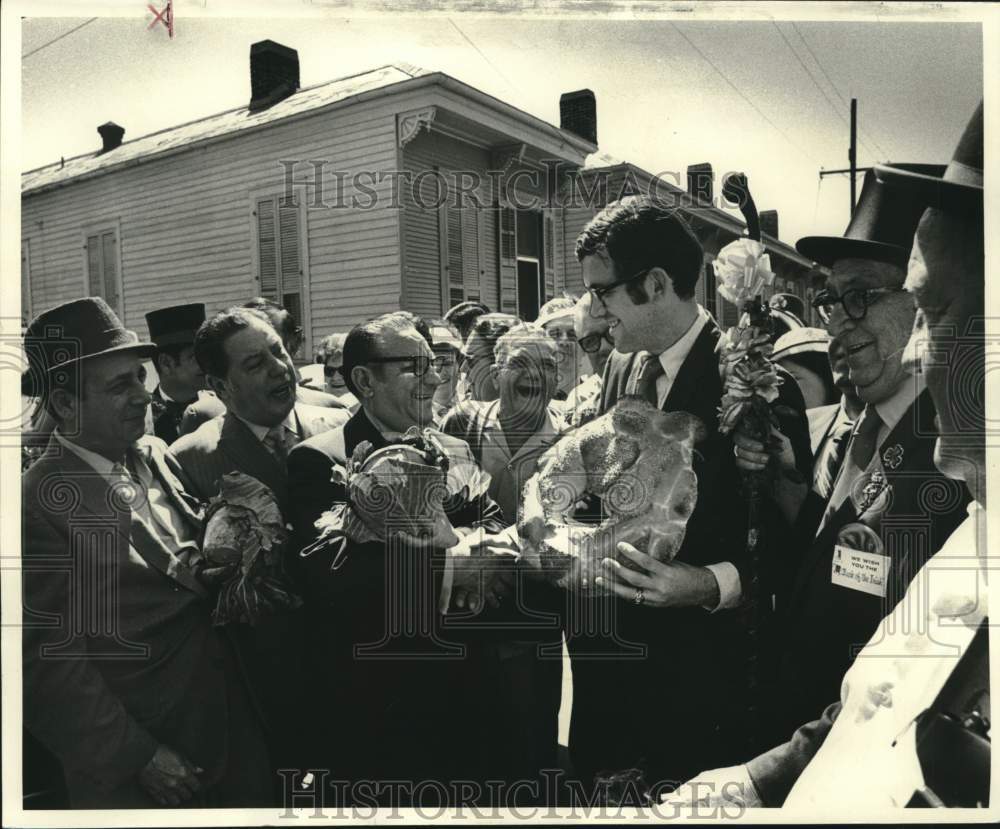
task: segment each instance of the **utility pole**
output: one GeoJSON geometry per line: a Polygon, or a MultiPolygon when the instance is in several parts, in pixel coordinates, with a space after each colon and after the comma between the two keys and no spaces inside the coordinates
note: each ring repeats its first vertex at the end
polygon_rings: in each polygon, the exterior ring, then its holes
{"type": "Polygon", "coordinates": [[[852,218],[856,208],[856,176],[858,172],[867,172],[870,168],[866,167],[862,168],[857,168],[857,99],[852,97],[850,111],[850,141],[848,153],[849,168],[829,170],[821,169],[819,175],[821,180],[824,176],[840,174],[850,174],[850,214],[852,218]]]}
{"type": "Polygon", "coordinates": [[[856,206],[856,184],[857,162],[857,99],[852,97],[850,109],[850,143],[848,156],[850,168],[850,179],[851,215],[853,217],[856,206]]]}

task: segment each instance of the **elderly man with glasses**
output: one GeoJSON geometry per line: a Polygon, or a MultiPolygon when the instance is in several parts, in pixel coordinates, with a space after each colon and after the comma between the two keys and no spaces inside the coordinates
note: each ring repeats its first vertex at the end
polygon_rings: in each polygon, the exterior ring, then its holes
{"type": "MultiPolygon", "coordinates": [[[[864,406],[847,444],[845,456],[824,507],[814,489],[805,497],[798,528],[805,552],[790,570],[785,592],[779,598],[773,649],[777,674],[768,719],[773,742],[783,739],[839,693],[841,680],[861,645],[872,635],[886,611],[899,601],[917,570],[940,548],[964,516],[968,496],[960,486],[946,478],[934,465],[935,409],[923,375],[902,360],[916,314],[913,298],[903,289],[914,235],[923,207],[905,193],[884,187],[868,172],[857,208],[843,237],[806,237],[797,242],[798,251],[832,270],[826,285],[813,301],[834,343],[847,356],[848,376],[864,406]]],[[[761,445],[740,436],[737,446],[743,468],[760,468],[768,456],[761,445]]],[[[944,168],[930,165],[898,165],[902,169],[939,176],[944,168]]]]}
{"type": "Polygon", "coordinates": [[[588,422],[597,416],[600,406],[603,371],[614,346],[606,320],[596,318],[590,314],[592,298],[590,293],[585,293],[575,305],[573,315],[574,336],[592,371],[582,376],[579,383],[571,390],[563,406],[564,417],[569,425],[575,428],[588,422]]]}

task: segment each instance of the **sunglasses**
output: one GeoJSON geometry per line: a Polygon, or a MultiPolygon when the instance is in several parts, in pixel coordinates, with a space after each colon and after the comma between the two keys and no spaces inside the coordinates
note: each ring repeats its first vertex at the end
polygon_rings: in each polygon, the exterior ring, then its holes
{"type": "Polygon", "coordinates": [[[600,348],[602,340],[613,346],[614,342],[609,330],[602,333],[593,333],[581,338],[577,340],[578,345],[586,353],[596,353],[600,348]]]}
{"type": "Polygon", "coordinates": [[[334,366],[324,365],[323,373],[326,378],[332,378],[339,374],[343,375],[343,366],[334,366]]]}
{"type": "Polygon", "coordinates": [[[383,357],[371,358],[365,362],[371,364],[410,363],[409,369],[416,377],[424,377],[432,366],[438,372],[450,363],[450,358],[443,356],[437,356],[432,358],[422,355],[405,357],[383,357]]]}

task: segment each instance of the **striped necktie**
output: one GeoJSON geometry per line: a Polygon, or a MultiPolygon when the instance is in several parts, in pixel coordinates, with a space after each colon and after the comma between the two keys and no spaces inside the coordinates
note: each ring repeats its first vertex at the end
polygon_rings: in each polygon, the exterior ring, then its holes
{"type": "Polygon", "coordinates": [[[657,355],[648,354],[638,372],[635,388],[635,394],[651,403],[655,407],[659,408],[659,397],[656,386],[659,378],[666,373],[657,355]]]}

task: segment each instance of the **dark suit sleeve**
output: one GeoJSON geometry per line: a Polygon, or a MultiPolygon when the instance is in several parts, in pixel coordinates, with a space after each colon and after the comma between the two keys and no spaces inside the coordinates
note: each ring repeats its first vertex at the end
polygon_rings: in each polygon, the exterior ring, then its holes
{"type": "Polygon", "coordinates": [[[841,710],[840,702],[827,706],[820,718],[799,728],[789,741],[753,759],[746,764],[751,777],[764,805],[770,807],[778,807],[782,805],[797,779],[821,747],[841,710]]]}
{"type": "Polygon", "coordinates": [[[315,521],[335,504],[347,500],[343,487],[332,482],[333,462],[328,455],[313,447],[301,444],[290,452],[287,460],[289,499],[289,515],[293,527],[297,550],[309,544],[316,538],[315,521]]]}
{"type": "Polygon", "coordinates": [[[65,767],[93,779],[97,787],[109,791],[136,776],[153,756],[159,742],[135,721],[88,657],[87,637],[72,634],[71,623],[77,603],[71,595],[72,576],[67,569],[84,564],[76,559],[84,551],[67,549],[68,538],[51,522],[45,511],[37,506],[24,511],[23,579],[24,603],[23,660],[24,723],[30,732],[60,759],[65,767]],[[42,648],[58,646],[58,655],[43,655],[42,648]],[[38,614],[51,614],[52,624],[40,618],[38,614]]]}
{"type": "Polygon", "coordinates": [[[481,528],[491,534],[499,533],[509,525],[505,520],[500,507],[487,493],[483,493],[480,497],[462,502],[453,509],[445,509],[448,517],[454,527],[470,527],[476,529],[481,528]]]}

